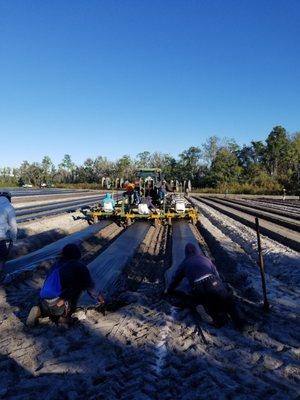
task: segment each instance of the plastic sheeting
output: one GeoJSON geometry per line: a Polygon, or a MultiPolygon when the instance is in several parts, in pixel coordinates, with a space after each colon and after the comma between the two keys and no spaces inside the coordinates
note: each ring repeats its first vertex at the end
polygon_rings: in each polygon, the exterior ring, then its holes
{"type": "Polygon", "coordinates": [[[13,189],[15,188],[3,188],[3,190],[10,191],[13,197],[28,196],[35,196],[39,195],[43,196],[47,195],[66,194],[70,193],[75,194],[85,192],[91,192],[90,190],[86,189],[53,189],[45,188],[41,189],[27,188],[13,189]]]}
{"type": "MultiPolygon", "coordinates": [[[[199,243],[192,232],[190,223],[186,221],[178,221],[173,223],[172,244],[172,264],[170,268],[166,271],[165,276],[166,287],[168,287],[178,267],[185,257],[185,247],[187,243],[191,243],[198,247],[199,247],[199,243]]],[[[189,292],[189,285],[187,279],[184,279],[178,287],[179,291],[189,292]]]]}
{"type": "MultiPolygon", "coordinates": [[[[102,253],[88,265],[92,277],[95,283],[95,288],[97,292],[105,293],[106,299],[113,295],[118,289],[119,278],[126,265],[134,255],[136,250],[148,231],[150,226],[149,222],[136,222],[130,227],[118,238],[102,253]]],[[[81,296],[80,305],[86,305],[93,304],[93,301],[87,293],[85,293],[81,296]]]]}
{"type": "Polygon", "coordinates": [[[92,206],[99,202],[104,196],[103,196],[96,199],[89,201],[73,202],[69,202],[69,206],[62,206],[61,204],[57,203],[53,205],[44,206],[40,208],[34,209],[28,209],[27,211],[23,210],[22,212],[16,212],[17,216],[17,222],[20,223],[33,219],[52,215],[56,215],[60,213],[74,211],[81,208],[85,207],[92,206]]]}
{"type": "Polygon", "coordinates": [[[47,204],[32,204],[29,206],[25,206],[17,208],[16,209],[16,216],[19,216],[31,214],[38,212],[46,211],[64,207],[65,206],[71,206],[71,207],[84,205],[84,204],[92,202],[100,202],[104,197],[104,195],[100,195],[96,194],[98,195],[89,196],[85,196],[78,199],[79,198],[71,199],[71,200],[51,202],[47,204]]]}
{"type": "Polygon", "coordinates": [[[22,272],[34,269],[43,261],[50,261],[56,258],[64,246],[70,243],[75,243],[79,245],[85,240],[89,237],[93,235],[105,227],[110,224],[110,221],[101,221],[100,223],[90,226],[83,230],[67,236],[52,243],[44,247],[26,255],[16,259],[10,261],[5,264],[5,270],[6,274],[5,278],[4,283],[7,283],[14,279],[14,277],[22,272]]]}

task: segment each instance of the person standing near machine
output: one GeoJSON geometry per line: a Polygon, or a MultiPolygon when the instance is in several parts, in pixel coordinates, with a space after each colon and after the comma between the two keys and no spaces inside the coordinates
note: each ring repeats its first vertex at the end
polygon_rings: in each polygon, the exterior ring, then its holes
{"type": "Polygon", "coordinates": [[[9,192],[0,192],[0,271],[2,270],[5,263],[8,257],[10,249],[12,245],[17,239],[17,225],[15,211],[11,203],[11,196],[9,192]]]}

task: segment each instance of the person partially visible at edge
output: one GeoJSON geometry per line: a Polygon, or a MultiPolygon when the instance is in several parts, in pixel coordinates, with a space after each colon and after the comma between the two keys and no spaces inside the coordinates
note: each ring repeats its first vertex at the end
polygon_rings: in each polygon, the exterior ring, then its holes
{"type": "Polygon", "coordinates": [[[11,203],[11,196],[9,192],[0,192],[0,271],[1,271],[8,257],[11,245],[11,244],[16,242],[17,236],[17,225],[15,211],[11,203]]]}
{"type": "Polygon", "coordinates": [[[103,200],[102,201],[102,206],[104,211],[108,212],[112,212],[114,210],[115,206],[115,201],[112,197],[112,194],[107,192],[103,200]]]}
{"type": "Polygon", "coordinates": [[[93,299],[97,300],[100,304],[104,304],[104,297],[95,291],[95,285],[90,275],[90,273],[86,265],[80,262],[81,254],[79,247],[75,244],[68,244],[63,248],[61,257],[52,267],[48,275],[40,292],[39,304],[32,308],[28,316],[26,325],[32,327],[38,323],[39,318],[48,317],[55,323],[65,323],[70,324],[77,320],[71,317],[72,313],[76,310],[78,300],[82,292],[86,290],[93,299]]]}
{"type": "Polygon", "coordinates": [[[185,248],[185,258],[178,268],[166,292],[167,293],[172,293],[184,277],[187,278],[192,291],[192,296],[195,303],[203,305],[207,312],[212,318],[216,327],[222,327],[227,321],[227,314],[229,314],[233,322],[237,328],[242,329],[246,322],[240,312],[236,305],[232,295],[222,282],[216,267],[211,260],[203,255],[198,248],[191,243],[188,243],[185,248]]]}

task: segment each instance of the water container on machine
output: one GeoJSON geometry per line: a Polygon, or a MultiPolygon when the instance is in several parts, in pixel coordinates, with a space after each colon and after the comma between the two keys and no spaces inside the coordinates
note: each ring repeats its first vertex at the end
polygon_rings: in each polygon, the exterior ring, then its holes
{"type": "Polygon", "coordinates": [[[184,200],[182,199],[176,199],[175,202],[175,211],[178,213],[185,212],[186,209],[184,200]]]}

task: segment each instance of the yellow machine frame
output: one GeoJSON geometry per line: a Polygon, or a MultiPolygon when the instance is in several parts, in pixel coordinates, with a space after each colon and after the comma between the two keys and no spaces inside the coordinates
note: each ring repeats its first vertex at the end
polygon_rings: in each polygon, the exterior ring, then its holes
{"type": "Polygon", "coordinates": [[[88,213],[88,215],[93,222],[95,223],[102,219],[114,219],[123,221],[129,224],[134,220],[140,219],[153,221],[155,223],[161,223],[167,221],[170,225],[172,222],[172,220],[178,220],[185,219],[190,220],[195,225],[199,219],[199,212],[193,208],[191,209],[181,213],[171,212],[150,213],[149,215],[144,215],[131,212],[123,212],[119,210],[110,213],[99,210],[94,210],[88,213]]]}

